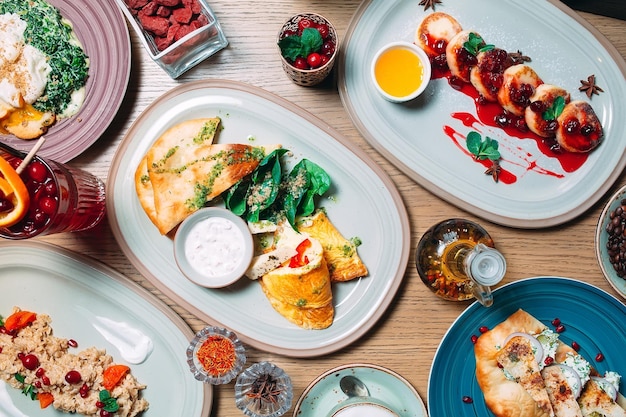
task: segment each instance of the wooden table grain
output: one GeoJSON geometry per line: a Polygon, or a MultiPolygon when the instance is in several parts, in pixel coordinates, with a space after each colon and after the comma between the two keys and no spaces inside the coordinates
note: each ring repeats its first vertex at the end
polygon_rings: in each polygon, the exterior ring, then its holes
{"type": "MultiPolygon", "coordinates": [[[[546,275],[563,276],[591,283],[619,297],[603,277],[596,261],[594,249],[594,233],[600,212],[610,193],[578,218],[560,226],[539,230],[521,230],[500,226],[479,218],[438,198],[407,177],[376,152],[358,133],[343,107],[335,85],[330,81],[319,87],[305,88],[291,83],[282,71],[275,44],[277,31],[286,19],[297,12],[311,11],[324,15],[332,21],[342,39],[354,13],[360,4],[359,0],[267,0],[262,2],[250,0],[211,0],[210,4],[217,15],[230,42],[227,48],[176,80],[171,79],[149,58],[132,32],[132,71],[127,93],[120,110],[110,127],[98,141],[69,164],[90,171],[106,181],[110,164],[119,145],[130,125],[153,100],[172,88],[192,80],[207,79],[224,79],[244,82],[282,96],[328,123],[382,166],[397,186],[407,206],[411,228],[411,255],[402,286],[390,308],[371,330],[359,341],[331,355],[309,359],[293,359],[248,347],[249,364],[267,359],[283,368],[292,378],[294,385],[294,403],[312,379],[332,367],[351,362],[368,362],[387,367],[403,375],[417,390],[426,403],[429,370],[438,345],[450,325],[468,304],[447,302],[438,298],[422,284],[414,267],[414,250],[421,235],[433,224],[446,218],[461,217],[476,220],[490,232],[507,259],[508,270],[504,283],[528,277],[546,275]]],[[[40,239],[98,259],[148,289],[173,308],[196,331],[206,324],[158,291],[132,266],[118,245],[106,220],[95,229],[84,233],[54,235],[40,239]]],[[[610,41],[622,57],[626,57],[626,21],[580,12],[581,17],[610,41]]],[[[232,383],[215,389],[211,416],[242,416],[234,402],[234,389],[232,383]]],[[[626,182],[626,176],[622,174],[609,192],[613,191],[626,182]]]]}

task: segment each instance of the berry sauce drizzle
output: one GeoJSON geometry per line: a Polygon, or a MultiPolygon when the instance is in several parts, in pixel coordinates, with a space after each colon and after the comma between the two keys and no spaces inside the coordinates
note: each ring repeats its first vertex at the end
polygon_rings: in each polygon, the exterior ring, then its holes
{"type": "MultiPolygon", "coordinates": [[[[504,112],[502,108],[498,103],[487,102],[481,99],[477,90],[469,83],[454,81],[450,74],[449,70],[437,69],[433,71],[432,79],[445,78],[452,88],[473,99],[476,109],[476,115],[466,112],[451,112],[451,117],[459,121],[464,125],[482,133],[484,129],[496,128],[505,132],[510,138],[530,139],[535,141],[540,152],[545,156],[558,162],[565,173],[572,173],[579,169],[587,160],[589,154],[560,151],[554,139],[543,138],[529,131],[522,131],[514,126],[500,126],[495,119],[504,112]]],[[[515,146],[513,141],[500,144],[501,148],[506,147],[513,154],[511,159],[502,158],[502,161],[520,168],[526,172],[531,172],[556,178],[564,178],[565,175],[538,165],[537,157],[525,150],[520,146],[515,146]]],[[[492,162],[488,160],[478,160],[463,146],[467,137],[448,125],[443,126],[444,132],[462,152],[487,168],[491,167],[492,162]]],[[[518,177],[510,171],[501,166],[499,181],[506,184],[516,183],[518,177]]]]}

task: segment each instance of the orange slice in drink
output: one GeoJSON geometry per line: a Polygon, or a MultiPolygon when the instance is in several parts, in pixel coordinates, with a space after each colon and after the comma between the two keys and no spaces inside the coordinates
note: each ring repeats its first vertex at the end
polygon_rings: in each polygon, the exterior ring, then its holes
{"type": "Polygon", "coordinates": [[[4,158],[0,157],[0,198],[4,199],[11,203],[8,209],[0,212],[0,227],[9,227],[17,223],[26,215],[30,201],[30,197],[27,189],[23,181],[20,176],[12,166],[4,158]]]}

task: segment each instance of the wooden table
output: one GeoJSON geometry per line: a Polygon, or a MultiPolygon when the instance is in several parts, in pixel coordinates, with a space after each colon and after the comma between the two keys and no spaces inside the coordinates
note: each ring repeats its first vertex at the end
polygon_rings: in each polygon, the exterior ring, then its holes
{"type": "MultiPolygon", "coordinates": [[[[599,215],[607,195],[580,217],[564,225],[542,230],[520,230],[500,226],[478,218],[441,200],[404,175],[369,146],[354,127],[342,105],[337,90],[328,83],[319,88],[304,88],[291,83],[282,71],[275,44],[276,33],[286,19],[297,12],[314,11],[327,17],[332,21],[342,38],[360,1],[356,0],[269,0],[262,2],[250,0],[210,0],[211,5],[217,15],[230,42],[229,47],[177,80],[172,80],[149,59],[136,37],[132,34],[132,71],[127,93],[118,115],[100,140],[70,164],[86,169],[106,180],[110,164],[118,146],[129,126],[153,100],[173,87],[192,80],[216,78],[245,82],[279,95],[319,117],[365,151],[389,173],[406,202],[412,230],[411,255],[405,277],[396,300],[375,327],[359,341],[329,356],[310,359],[294,359],[248,348],[249,363],[265,360],[272,361],[288,372],[294,383],[294,403],[312,379],[326,370],[345,363],[368,362],[391,368],[407,378],[426,402],[429,370],[437,347],[447,329],[468,304],[447,302],[440,299],[422,284],[414,267],[414,251],[419,239],[429,226],[445,218],[462,217],[477,220],[491,233],[508,262],[508,271],[504,281],[509,282],[528,277],[546,275],[564,276],[590,283],[618,296],[603,277],[596,261],[594,249],[594,233],[599,215]]],[[[98,259],[155,293],[185,319],[195,331],[206,325],[156,290],[130,263],[122,252],[105,220],[104,224],[89,232],[51,236],[40,239],[98,259]]],[[[584,13],[579,14],[596,28],[615,45],[622,57],[626,57],[626,21],[584,13]]],[[[214,389],[213,416],[242,416],[234,403],[233,383],[214,389]]],[[[623,173],[612,189],[616,189],[626,181],[623,173]]]]}

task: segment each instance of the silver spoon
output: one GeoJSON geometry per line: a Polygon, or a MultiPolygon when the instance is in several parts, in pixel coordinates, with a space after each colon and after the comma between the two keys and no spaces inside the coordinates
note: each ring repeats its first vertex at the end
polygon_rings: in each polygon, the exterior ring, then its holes
{"type": "Polygon", "coordinates": [[[340,381],[340,386],[342,391],[349,397],[365,397],[370,395],[367,387],[361,380],[356,377],[349,375],[345,375],[340,381]]]}

